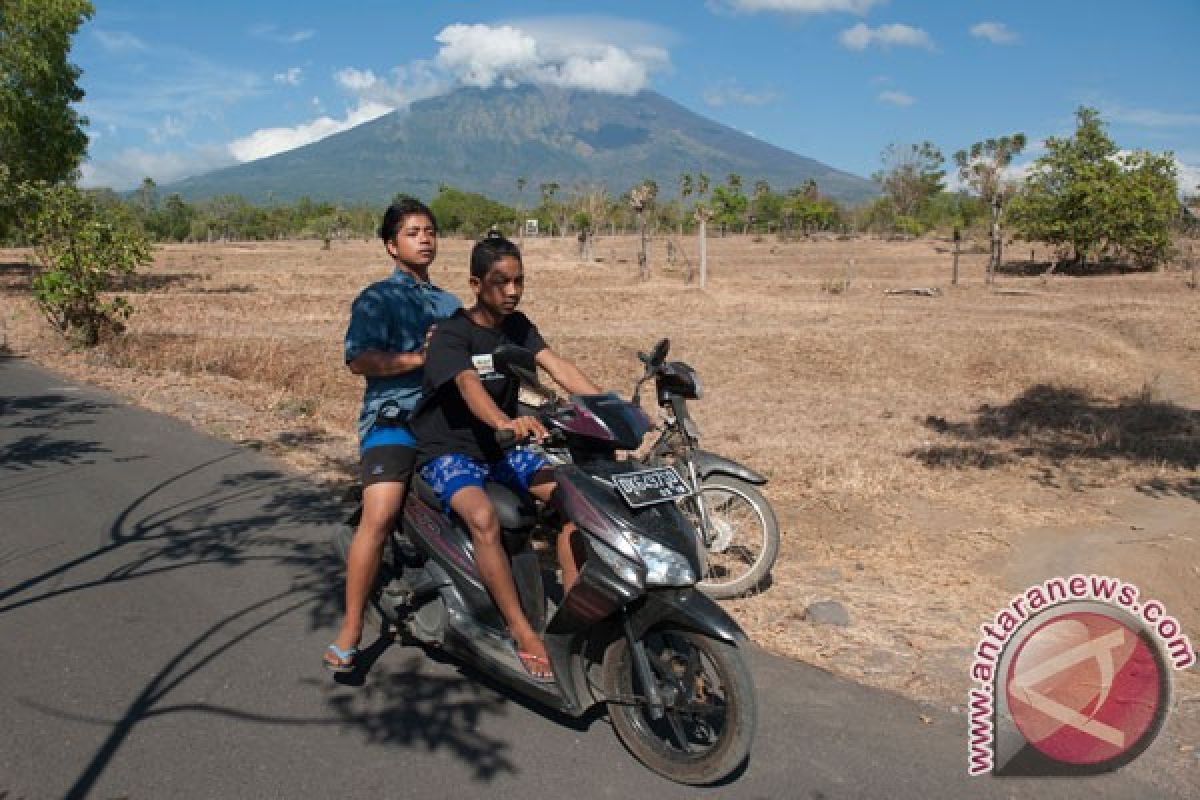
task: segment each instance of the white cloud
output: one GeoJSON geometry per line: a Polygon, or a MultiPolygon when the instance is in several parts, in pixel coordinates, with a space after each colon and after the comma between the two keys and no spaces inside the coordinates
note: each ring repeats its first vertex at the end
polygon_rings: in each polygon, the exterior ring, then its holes
{"type": "Polygon", "coordinates": [[[863,23],[859,23],[839,34],[838,40],[845,47],[852,50],[863,51],[873,44],[887,49],[893,47],[917,47],[931,50],[935,49],[931,37],[924,30],[903,24],[890,24],[872,28],[863,23]]]}
{"type": "Polygon", "coordinates": [[[100,162],[88,161],[81,166],[81,185],[88,188],[108,187],[119,191],[135,187],[147,176],[161,184],[231,165],[235,161],[224,149],[216,147],[205,147],[183,152],[153,152],[138,148],[127,148],[113,157],[100,162]]]}
{"type": "MultiPolygon", "coordinates": [[[[571,27],[566,36],[535,35],[537,24],[491,26],[455,24],[444,28],[435,38],[441,45],[435,64],[459,84],[484,88],[495,86],[511,87],[526,83],[626,94],[632,94],[646,87],[651,73],[668,65],[669,57],[664,47],[645,43],[621,46],[605,41],[600,30],[590,35],[586,30],[559,24],[559,33],[571,27]]],[[[550,21],[542,21],[543,28],[550,26],[550,21]]]]}
{"type": "Polygon", "coordinates": [[[1178,171],[1178,184],[1181,195],[1194,196],[1200,193],[1200,165],[1184,163],[1177,158],[1176,163],[1178,171]]]}
{"type": "Polygon", "coordinates": [[[1003,23],[987,21],[978,23],[970,28],[970,33],[973,37],[985,39],[995,44],[1002,45],[1016,43],[1019,37],[1003,23]]]}
{"type": "Polygon", "coordinates": [[[110,31],[98,29],[93,31],[93,36],[105,51],[112,53],[126,53],[148,50],[147,45],[135,35],[122,31],[110,31]]]}
{"type": "Polygon", "coordinates": [[[1133,109],[1116,106],[1105,109],[1105,115],[1114,121],[1138,126],[1156,128],[1195,127],[1200,125],[1200,113],[1178,112],[1163,111],[1151,109],[1133,109]]]}
{"type": "Polygon", "coordinates": [[[753,13],[762,11],[801,14],[817,14],[833,12],[840,12],[864,15],[874,6],[883,4],[887,0],[725,0],[725,4],[735,10],[753,13]]]}
{"type": "Polygon", "coordinates": [[[713,107],[719,107],[727,105],[740,105],[759,106],[771,103],[779,98],[779,93],[773,90],[752,91],[744,88],[733,81],[727,81],[716,84],[705,89],[703,97],[706,104],[713,107]]]}
{"type": "Polygon", "coordinates": [[[882,102],[901,107],[907,107],[915,104],[915,98],[908,94],[901,91],[896,91],[890,90],[882,92],[878,95],[878,99],[882,102]]]}
{"type": "Polygon", "coordinates": [[[293,86],[298,86],[302,83],[303,77],[303,70],[299,67],[290,67],[286,71],[274,74],[273,80],[277,83],[293,86]]]}
{"type": "Polygon", "coordinates": [[[161,143],[169,139],[181,137],[188,131],[188,125],[178,118],[172,115],[167,115],[162,119],[161,123],[149,129],[148,134],[152,141],[156,143],[161,143]]]}
{"type": "MultiPolygon", "coordinates": [[[[653,72],[670,68],[670,61],[666,46],[674,35],[665,29],[651,24],[594,15],[533,18],[494,25],[449,25],[435,37],[441,48],[433,60],[415,60],[383,74],[350,66],[339,69],[332,76],[339,87],[354,98],[354,105],[341,120],[325,114],[296,126],[264,128],[228,143],[226,152],[241,162],[255,160],[306,145],[361,124],[425,98],[442,94],[458,86],[488,87],[533,84],[629,94],[646,87],[653,72]]],[[[282,35],[272,26],[261,26],[253,31],[257,36],[272,38],[282,35]]],[[[312,104],[320,112],[321,101],[314,96],[312,104]]],[[[743,102],[758,97],[744,92],[743,102]]]]}
{"type": "Polygon", "coordinates": [[[277,24],[259,24],[250,29],[250,34],[255,37],[280,44],[298,44],[313,38],[316,32],[310,29],[302,29],[289,31],[281,29],[277,24]]]}
{"type": "Polygon", "coordinates": [[[235,140],[228,145],[228,152],[240,162],[245,162],[260,159],[312,143],[354,127],[389,113],[392,109],[388,106],[376,103],[364,102],[347,112],[345,118],[339,120],[326,116],[292,127],[282,127],[261,129],[245,137],[235,140]]]}
{"type": "Polygon", "coordinates": [[[433,63],[423,60],[419,60],[393,68],[386,77],[376,75],[372,70],[361,70],[351,67],[339,69],[334,74],[335,81],[340,87],[356,97],[359,103],[371,103],[387,106],[389,110],[403,109],[416,101],[444,93],[454,86],[453,80],[437,69],[433,63]]]}
{"type": "Polygon", "coordinates": [[[361,71],[354,68],[347,67],[337,71],[334,76],[337,83],[344,88],[354,92],[359,92],[371,89],[379,82],[372,70],[361,71]]]}

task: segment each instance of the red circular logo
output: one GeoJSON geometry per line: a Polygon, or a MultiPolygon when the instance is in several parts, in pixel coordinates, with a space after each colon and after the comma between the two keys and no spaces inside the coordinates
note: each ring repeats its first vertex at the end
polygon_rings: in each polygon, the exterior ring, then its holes
{"type": "Polygon", "coordinates": [[[1079,611],[1058,615],[1038,627],[1020,644],[1009,665],[1005,687],[1010,715],[1027,742],[1046,756],[1064,764],[1097,765],[1138,754],[1152,740],[1165,713],[1164,689],[1167,678],[1156,648],[1143,634],[1115,617],[1099,612],[1079,611]]]}

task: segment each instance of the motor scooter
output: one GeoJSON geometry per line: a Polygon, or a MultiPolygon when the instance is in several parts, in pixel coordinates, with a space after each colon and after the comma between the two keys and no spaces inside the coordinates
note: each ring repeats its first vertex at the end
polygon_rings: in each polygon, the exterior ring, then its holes
{"type": "MultiPolygon", "coordinates": [[[[484,487],[495,506],[523,611],[545,642],[554,677],[549,683],[527,672],[476,567],[471,536],[462,522],[443,514],[431,487],[415,475],[398,530],[391,534],[370,603],[389,626],[428,646],[442,649],[544,705],[576,718],[605,703],[619,739],[640,762],[668,779],[687,784],[709,784],[726,777],[747,760],[757,720],[754,687],[741,650],[747,637],[723,609],[696,588],[702,562],[695,528],[674,502],[690,490],[674,468],[616,460],[616,451],[635,449],[651,425],[641,408],[612,393],[552,402],[538,412],[553,444],[571,453],[571,463],[553,467],[557,487],[551,507],[538,508],[532,499],[493,482],[484,487]],[[557,602],[533,543],[556,529],[563,517],[574,523],[584,556],[578,580],[557,602]]],[[[494,368],[542,392],[531,352],[506,344],[493,353],[494,368]]],[[[358,519],[353,515],[336,541],[344,559],[358,519]]],[[[509,431],[500,431],[500,446],[515,446],[509,431]]]]}

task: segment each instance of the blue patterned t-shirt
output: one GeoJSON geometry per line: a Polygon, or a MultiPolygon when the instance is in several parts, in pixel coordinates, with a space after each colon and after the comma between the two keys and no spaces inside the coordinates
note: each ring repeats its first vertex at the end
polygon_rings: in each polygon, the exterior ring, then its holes
{"type": "MultiPolygon", "coordinates": [[[[390,277],[372,284],[362,291],[354,301],[345,340],[344,357],[347,364],[363,352],[373,350],[388,352],[414,352],[422,349],[429,326],[448,317],[462,306],[456,296],[429,283],[422,283],[406,272],[396,269],[390,277]]],[[[424,369],[417,369],[399,375],[384,377],[367,377],[362,407],[357,424],[360,441],[366,437],[374,424],[380,407],[389,400],[394,401],[405,411],[411,412],[420,398],[424,369]]]]}

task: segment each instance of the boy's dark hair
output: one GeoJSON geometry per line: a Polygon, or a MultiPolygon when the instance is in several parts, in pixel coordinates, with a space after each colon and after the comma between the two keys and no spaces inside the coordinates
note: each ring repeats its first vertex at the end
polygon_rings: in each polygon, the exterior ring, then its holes
{"type": "Polygon", "coordinates": [[[438,227],[436,217],[426,205],[416,198],[404,195],[391,204],[385,212],[379,231],[379,235],[384,242],[391,241],[396,235],[406,217],[413,215],[424,215],[433,223],[433,227],[436,233],[438,227]]]}
{"type": "Polygon", "coordinates": [[[496,231],[489,231],[486,237],[475,244],[471,253],[470,262],[470,276],[483,280],[496,262],[505,257],[514,257],[523,267],[523,263],[519,247],[496,231]]]}

